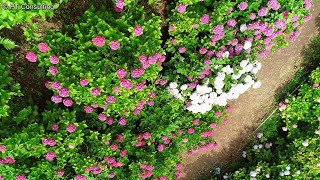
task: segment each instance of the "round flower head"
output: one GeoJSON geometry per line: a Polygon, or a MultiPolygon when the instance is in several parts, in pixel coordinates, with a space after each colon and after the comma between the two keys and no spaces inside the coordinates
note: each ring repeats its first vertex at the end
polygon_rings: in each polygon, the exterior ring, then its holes
{"type": "Polygon", "coordinates": [[[127,121],[125,118],[120,118],[119,120],[119,124],[122,125],[126,125],[127,121]]]}
{"type": "Polygon", "coordinates": [[[258,16],[263,17],[267,15],[268,13],[268,9],[265,7],[261,8],[258,12],[258,16]]]}
{"type": "Polygon", "coordinates": [[[120,68],[117,72],[117,77],[121,79],[125,77],[127,73],[126,70],[125,70],[121,68],[121,70],[120,68]]]}
{"type": "Polygon", "coordinates": [[[61,86],[60,83],[61,82],[55,81],[53,82],[52,82],[51,86],[53,90],[59,90],[61,86]]]}
{"type": "Polygon", "coordinates": [[[58,124],[53,124],[51,127],[53,131],[57,131],[59,128],[58,124]]]}
{"type": "Polygon", "coordinates": [[[250,17],[251,20],[254,20],[256,18],[256,14],[255,13],[251,13],[249,17],[250,17]]]}
{"type": "Polygon", "coordinates": [[[100,47],[104,45],[105,43],[105,38],[102,36],[97,36],[92,39],[92,43],[96,46],[100,47]]]}
{"type": "Polygon", "coordinates": [[[6,146],[2,145],[0,145],[0,152],[2,152],[6,151],[6,146]]]}
{"type": "Polygon", "coordinates": [[[62,98],[61,97],[57,95],[53,95],[51,98],[51,101],[57,104],[62,102],[62,98]]]}
{"type": "Polygon", "coordinates": [[[201,24],[208,24],[210,22],[210,18],[208,14],[204,14],[200,19],[201,24]]]}
{"type": "Polygon", "coordinates": [[[91,90],[91,94],[94,96],[98,96],[100,93],[100,89],[98,88],[94,88],[91,90]]]}
{"type": "Polygon", "coordinates": [[[93,112],[93,108],[90,106],[85,106],[84,109],[85,112],[88,113],[88,114],[93,112]]]}
{"type": "Polygon", "coordinates": [[[139,69],[134,69],[131,71],[131,75],[133,78],[137,78],[143,74],[144,74],[145,70],[142,68],[137,68],[139,69]]]}
{"type": "Polygon", "coordinates": [[[186,9],[188,5],[183,4],[179,4],[176,8],[179,13],[183,13],[186,12],[186,9]]]}
{"type": "Polygon", "coordinates": [[[133,83],[131,81],[124,79],[123,78],[120,82],[120,86],[123,88],[130,89],[133,87],[133,83]]]}
{"type": "Polygon", "coordinates": [[[26,180],[26,178],[24,174],[21,174],[15,177],[17,178],[14,179],[19,180],[26,180]]]}
{"type": "Polygon", "coordinates": [[[57,176],[62,177],[64,174],[64,170],[61,169],[57,171],[57,176]]]}
{"type": "Polygon", "coordinates": [[[56,56],[50,56],[50,63],[54,64],[55,65],[59,63],[59,58],[56,56]]]}
{"type": "Polygon", "coordinates": [[[269,8],[273,9],[274,10],[278,10],[280,7],[280,3],[276,0],[269,0],[267,4],[269,8]]]}
{"type": "Polygon", "coordinates": [[[99,120],[104,121],[108,118],[107,117],[104,113],[100,113],[98,116],[99,120]]]}
{"type": "Polygon", "coordinates": [[[26,59],[30,62],[36,62],[37,60],[37,55],[33,52],[31,51],[26,54],[26,59]]]}
{"type": "Polygon", "coordinates": [[[110,178],[114,178],[115,174],[112,172],[108,174],[109,179],[110,178]]]}
{"type": "Polygon", "coordinates": [[[227,25],[231,27],[235,27],[235,26],[237,23],[235,19],[231,19],[227,21],[227,25]]]}
{"type": "Polygon", "coordinates": [[[77,180],[86,180],[86,177],[81,175],[76,175],[74,179],[77,180]]]}
{"type": "Polygon", "coordinates": [[[143,30],[141,26],[138,25],[134,27],[134,32],[137,37],[142,35],[143,34],[143,30]]]}
{"type": "Polygon", "coordinates": [[[116,99],[114,96],[107,96],[106,101],[109,103],[115,103],[116,99]]]}
{"type": "Polygon", "coordinates": [[[80,79],[80,84],[81,86],[85,86],[89,84],[87,83],[89,83],[87,79],[80,79]]]}
{"type": "Polygon", "coordinates": [[[74,132],[76,130],[76,126],[72,123],[73,124],[69,124],[66,128],[66,130],[70,133],[74,132]]]}
{"type": "Polygon", "coordinates": [[[124,7],[124,1],[122,0],[117,0],[116,3],[116,8],[118,8],[122,10],[124,7]]]}
{"type": "Polygon", "coordinates": [[[247,9],[248,5],[248,3],[246,2],[241,2],[238,6],[238,8],[242,11],[247,9]]]}
{"type": "Polygon", "coordinates": [[[48,70],[51,75],[56,76],[58,73],[58,69],[55,67],[54,66],[50,66],[48,70]]]}
{"type": "Polygon", "coordinates": [[[69,95],[69,90],[67,88],[63,88],[59,90],[58,89],[59,95],[59,96],[64,97],[68,97],[69,95]]]}
{"type": "Polygon", "coordinates": [[[44,52],[44,53],[48,51],[49,49],[48,45],[45,43],[40,43],[39,45],[38,43],[38,48],[40,52],[44,52]]]}
{"type": "Polygon", "coordinates": [[[170,31],[174,31],[175,30],[175,26],[170,26],[169,29],[170,31]]]}
{"type": "Polygon", "coordinates": [[[56,156],[57,155],[53,152],[52,151],[48,152],[45,159],[49,161],[52,161],[56,156]]]}
{"type": "Polygon", "coordinates": [[[68,107],[72,106],[73,102],[70,98],[66,98],[63,100],[63,104],[67,107],[68,107]]]}
{"type": "Polygon", "coordinates": [[[120,43],[118,41],[114,40],[112,41],[111,41],[109,45],[110,47],[110,49],[114,50],[118,50],[120,46],[120,43]]]}
{"type": "Polygon", "coordinates": [[[179,49],[179,53],[185,53],[186,52],[186,48],[184,47],[180,47],[179,49]]]}

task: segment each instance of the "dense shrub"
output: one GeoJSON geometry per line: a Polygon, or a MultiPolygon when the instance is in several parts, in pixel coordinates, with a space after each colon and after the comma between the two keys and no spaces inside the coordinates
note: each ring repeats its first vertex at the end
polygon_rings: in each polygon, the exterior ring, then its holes
{"type": "Polygon", "coordinates": [[[1,23],[0,26],[0,30],[4,28],[10,28],[15,25],[20,24],[27,22],[31,22],[32,18],[36,16],[40,16],[43,20],[47,17],[52,17],[53,15],[53,10],[59,7],[59,4],[63,2],[67,2],[69,0],[61,0],[57,1],[51,0],[16,0],[9,2],[6,0],[1,0],[0,3],[2,7],[0,10],[1,15],[0,18],[1,23]],[[33,9],[35,10],[29,10],[29,5],[38,5],[40,6],[36,8],[42,8],[42,5],[46,5],[50,6],[50,8],[45,10],[33,9]]]}
{"type": "Polygon", "coordinates": [[[320,92],[319,85],[320,69],[318,68],[310,75],[310,83],[300,87],[299,94],[295,97],[289,97],[286,101],[279,104],[280,114],[282,118],[277,119],[280,123],[277,131],[273,134],[267,136],[263,136],[263,133],[258,133],[257,138],[249,149],[243,153],[245,167],[238,170],[231,174],[226,175],[233,179],[263,179],[267,178],[274,179],[282,179],[286,178],[291,179],[314,179],[319,177],[320,171],[320,158],[319,160],[320,151],[318,147],[319,143],[320,127],[320,107],[320,92]]]}
{"type": "Polygon", "coordinates": [[[15,83],[12,82],[12,77],[9,76],[9,68],[11,63],[13,62],[14,58],[13,54],[10,53],[4,50],[0,50],[0,57],[1,61],[0,66],[0,83],[1,81],[0,88],[0,118],[9,114],[7,112],[10,108],[8,104],[10,99],[15,95],[21,95],[19,89],[19,85],[15,83]]]}
{"type": "MultiPolygon", "coordinates": [[[[158,76],[159,71],[162,69],[161,65],[165,58],[162,54],[161,44],[160,21],[158,16],[146,17],[143,7],[135,6],[136,1],[132,1],[127,3],[124,12],[120,14],[112,9],[103,8],[99,11],[92,7],[90,10],[86,11],[79,24],[74,24],[74,37],[67,34],[49,32],[45,39],[46,43],[40,43],[37,48],[43,52],[38,54],[38,58],[41,66],[48,68],[48,74],[52,79],[50,86],[56,93],[52,100],[56,103],[61,102],[59,95],[70,101],[64,104],[69,107],[75,102],[85,106],[85,110],[89,113],[95,108],[104,108],[106,114],[116,111],[119,115],[128,116],[134,111],[135,115],[139,113],[136,107],[138,102],[142,100],[150,100],[148,94],[155,88],[152,84],[158,76]],[[72,101],[67,97],[71,97],[72,101]]],[[[35,54],[29,54],[32,62],[36,60],[35,54]]]]}

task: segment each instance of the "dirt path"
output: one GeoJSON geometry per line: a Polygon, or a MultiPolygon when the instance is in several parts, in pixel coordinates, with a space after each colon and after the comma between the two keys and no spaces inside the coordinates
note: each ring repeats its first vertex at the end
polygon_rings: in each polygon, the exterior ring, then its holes
{"type": "Polygon", "coordinates": [[[317,26],[320,22],[320,0],[314,3],[312,11],[313,19],[306,23],[303,28],[300,35],[295,42],[290,44],[288,48],[269,54],[266,58],[258,60],[262,62],[262,69],[258,74],[258,79],[262,82],[262,86],[258,89],[253,89],[242,95],[236,101],[232,102],[233,109],[229,116],[229,122],[227,125],[219,124],[219,130],[215,133],[213,137],[219,145],[216,150],[205,151],[184,159],[184,167],[183,171],[185,174],[183,180],[204,179],[208,180],[207,174],[208,175],[214,164],[223,165],[241,155],[241,151],[238,150],[245,145],[248,136],[251,135],[258,125],[259,120],[263,118],[270,108],[275,102],[274,96],[282,86],[292,78],[296,71],[295,67],[299,67],[302,62],[302,51],[305,44],[307,44],[311,37],[317,33],[317,26]]]}

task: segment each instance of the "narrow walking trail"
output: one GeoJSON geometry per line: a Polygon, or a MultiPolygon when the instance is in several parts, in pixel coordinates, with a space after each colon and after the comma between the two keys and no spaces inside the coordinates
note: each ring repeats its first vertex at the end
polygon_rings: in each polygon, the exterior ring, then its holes
{"type": "Polygon", "coordinates": [[[219,145],[217,149],[201,152],[190,157],[185,156],[183,173],[184,172],[183,180],[208,179],[207,175],[213,170],[213,164],[222,165],[231,161],[237,157],[241,156],[241,148],[243,148],[247,141],[248,136],[252,135],[252,134],[259,124],[259,120],[261,120],[275,102],[275,95],[288,81],[292,79],[296,71],[296,67],[302,66],[301,65],[303,57],[302,54],[304,47],[315,34],[317,34],[320,22],[320,0],[317,0],[314,4],[311,12],[313,17],[311,21],[305,23],[296,41],[283,50],[271,53],[266,58],[258,59],[262,64],[262,68],[258,74],[258,79],[262,82],[262,86],[258,89],[252,89],[247,92],[231,103],[233,109],[230,113],[228,118],[229,122],[227,125],[220,124],[216,132],[213,137],[219,145]]]}

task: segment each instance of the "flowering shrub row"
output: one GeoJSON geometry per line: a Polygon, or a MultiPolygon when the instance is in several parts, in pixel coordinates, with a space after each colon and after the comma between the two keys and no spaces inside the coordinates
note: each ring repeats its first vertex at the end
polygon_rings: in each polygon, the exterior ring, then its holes
{"type": "Polygon", "coordinates": [[[56,2],[58,1],[44,0],[31,0],[25,1],[27,0],[13,1],[9,2],[5,0],[1,0],[0,3],[2,7],[0,10],[1,15],[0,18],[1,23],[0,26],[0,30],[3,28],[10,28],[15,25],[21,24],[27,22],[31,22],[32,18],[36,16],[41,16],[42,19],[45,19],[46,15],[48,17],[52,17],[53,15],[53,10],[59,7],[59,5],[63,2],[65,3],[69,1],[67,0],[59,0],[57,4],[56,2]],[[29,9],[29,5],[39,5],[40,8],[44,5],[50,6],[53,5],[53,9],[48,9],[38,10],[40,9],[31,10],[29,9]]]}
{"type": "Polygon", "coordinates": [[[19,85],[12,82],[12,77],[9,76],[9,68],[11,63],[14,59],[14,56],[8,52],[4,50],[1,50],[0,53],[1,58],[0,71],[0,83],[1,81],[0,88],[0,118],[5,117],[3,116],[8,116],[9,104],[9,100],[15,95],[21,95],[19,89],[19,85]]]}
{"type": "Polygon", "coordinates": [[[212,143],[211,137],[216,129],[216,124],[227,112],[219,112],[196,116],[191,113],[185,113],[180,102],[176,99],[170,100],[167,92],[158,92],[154,102],[141,102],[141,106],[145,108],[138,116],[131,116],[125,119],[116,120],[112,117],[107,117],[103,114],[96,115],[92,114],[87,115],[83,112],[63,110],[54,106],[39,115],[36,108],[29,107],[22,110],[14,118],[4,118],[0,125],[5,128],[0,134],[0,177],[7,179],[14,177],[22,179],[51,179],[62,177],[79,179],[94,178],[103,179],[107,178],[126,179],[145,179],[149,177],[153,179],[172,179],[181,176],[181,154],[188,151],[190,155],[202,149],[215,148],[216,144],[212,143]]]}
{"type": "Polygon", "coordinates": [[[248,150],[243,152],[242,154],[248,167],[242,168],[231,174],[225,175],[225,178],[238,179],[281,179],[285,178],[294,179],[316,179],[320,173],[320,151],[318,147],[320,143],[319,134],[320,136],[320,90],[319,86],[320,80],[320,68],[314,71],[310,77],[310,83],[301,86],[297,97],[290,97],[279,104],[281,126],[278,128],[278,132],[268,137],[264,137],[263,133],[258,133],[257,138],[252,146],[248,150]]]}
{"type": "Polygon", "coordinates": [[[129,116],[133,112],[136,116],[140,111],[137,107],[139,101],[143,100],[148,101],[153,99],[150,95],[155,87],[151,84],[154,82],[162,68],[162,64],[165,60],[161,47],[160,18],[156,16],[146,17],[143,8],[135,6],[136,1],[132,1],[127,3],[125,9],[121,13],[104,8],[98,11],[93,8],[85,12],[79,23],[74,25],[74,36],[60,33],[50,33],[45,37],[44,42],[40,43],[35,49],[27,54],[26,58],[31,62],[39,61],[42,67],[48,68],[48,75],[53,80],[47,83],[47,87],[53,90],[55,94],[51,100],[56,103],[62,103],[66,106],[69,107],[76,103],[82,105],[87,113],[92,113],[94,109],[102,108],[106,114],[115,112],[121,116],[129,116]]]}
{"type": "MultiPolygon", "coordinates": [[[[252,65],[245,68],[249,71],[242,70],[244,64],[243,60],[248,58],[247,64],[254,63],[255,55],[257,54],[262,57],[268,54],[273,50],[285,47],[288,41],[294,41],[300,32],[300,28],[303,23],[311,19],[309,12],[311,5],[311,1],[307,0],[303,1],[279,1],[275,0],[263,1],[235,2],[227,1],[218,2],[181,0],[177,3],[176,8],[171,11],[169,31],[170,37],[167,43],[167,52],[173,57],[165,64],[176,71],[166,71],[165,74],[170,81],[185,83],[189,83],[193,89],[205,78],[209,78],[208,86],[222,97],[216,104],[225,105],[228,98],[223,97],[229,90],[234,93],[232,100],[242,93],[242,89],[249,89],[247,88],[231,88],[232,85],[240,84],[243,78],[254,75],[261,67],[261,65],[253,70],[252,65]],[[234,73],[233,78],[225,76],[221,72],[225,72],[227,67],[229,73],[234,73]]],[[[193,113],[199,111],[192,108],[193,113]]],[[[254,86],[259,87],[261,83],[258,83],[254,86]]]]}

